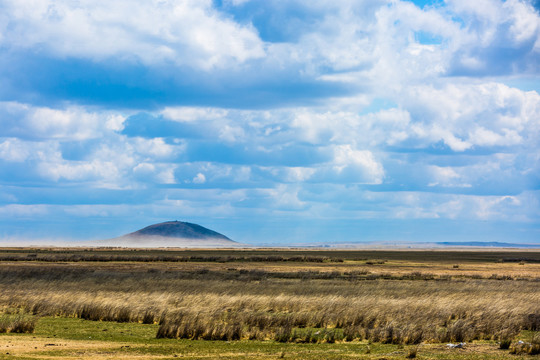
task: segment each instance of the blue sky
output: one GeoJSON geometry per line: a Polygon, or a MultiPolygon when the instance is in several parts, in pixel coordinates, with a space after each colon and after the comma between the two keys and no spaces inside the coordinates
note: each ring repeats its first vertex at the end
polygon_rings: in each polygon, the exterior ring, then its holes
{"type": "Polygon", "coordinates": [[[272,243],[482,241],[540,243],[540,3],[526,0],[451,0],[443,1],[353,0],[334,1],[202,0],[105,1],[97,0],[0,0],[0,243],[70,241],[79,242],[118,236],[159,221],[178,220],[196,222],[244,243],[272,243]]]}

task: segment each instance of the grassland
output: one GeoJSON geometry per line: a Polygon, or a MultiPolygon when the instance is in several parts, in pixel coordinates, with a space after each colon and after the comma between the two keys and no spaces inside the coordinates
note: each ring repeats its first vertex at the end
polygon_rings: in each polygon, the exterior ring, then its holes
{"type": "Polygon", "coordinates": [[[40,359],[117,358],[157,359],[182,357],[187,358],[274,358],[327,359],[363,358],[368,359],[492,359],[527,358],[540,351],[540,251],[343,251],[267,250],[144,250],[98,249],[0,249],[0,329],[5,325],[5,332],[0,333],[0,358],[40,359]],[[450,348],[445,344],[467,342],[464,348],[450,348]]]}

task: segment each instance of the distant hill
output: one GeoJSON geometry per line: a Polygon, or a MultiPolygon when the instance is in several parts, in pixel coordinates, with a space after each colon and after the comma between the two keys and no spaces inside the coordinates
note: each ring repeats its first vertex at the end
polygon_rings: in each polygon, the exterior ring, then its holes
{"type": "Polygon", "coordinates": [[[196,224],[178,221],[169,221],[151,225],[139,230],[117,238],[106,240],[104,245],[111,246],[142,247],[180,247],[197,248],[220,247],[233,247],[242,245],[217,232],[196,224]]]}
{"type": "Polygon", "coordinates": [[[515,243],[497,242],[486,242],[472,241],[470,242],[437,242],[436,245],[449,246],[458,247],[462,246],[467,247],[486,247],[507,248],[539,248],[540,244],[519,244],[515,243]]]}

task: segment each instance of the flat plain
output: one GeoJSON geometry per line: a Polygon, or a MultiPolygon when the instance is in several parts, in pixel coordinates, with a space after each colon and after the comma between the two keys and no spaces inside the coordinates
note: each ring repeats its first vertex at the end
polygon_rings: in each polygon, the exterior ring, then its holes
{"type": "Polygon", "coordinates": [[[199,359],[225,358],[238,359],[279,358],[302,359],[485,359],[534,358],[540,351],[540,251],[494,250],[322,250],[288,249],[213,250],[78,248],[2,248],[0,254],[0,359],[169,359],[176,358],[199,359]]]}

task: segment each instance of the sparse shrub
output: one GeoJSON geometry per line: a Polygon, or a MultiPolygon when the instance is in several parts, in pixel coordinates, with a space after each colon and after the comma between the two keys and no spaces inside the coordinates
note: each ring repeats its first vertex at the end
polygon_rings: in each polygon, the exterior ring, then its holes
{"type": "Polygon", "coordinates": [[[128,307],[123,307],[119,309],[117,314],[116,317],[116,321],[120,323],[125,323],[130,322],[132,318],[131,311],[128,307]]]}
{"type": "Polygon", "coordinates": [[[386,260],[368,260],[367,262],[366,260],[366,265],[381,265],[386,263],[386,260]]]}
{"type": "Polygon", "coordinates": [[[291,328],[285,328],[281,327],[283,328],[279,328],[275,334],[274,339],[275,341],[284,343],[289,341],[291,338],[292,332],[291,328]]]}
{"type": "Polygon", "coordinates": [[[38,319],[34,317],[18,316],[16,317],[12,317],[0,318],[0,333],[5,333],[9,332],[14,333],[33,333],[38,319]]]}
{"type": "Polygon", "coordinates": [[[325,329],[324,334],[324,340],[328,343],[335,343],[337,339],[338,340],[341,340],[342,338],[341,334],[335,329],[325,329]]]}
{"type": "Polygon", "coordinates": [[[462,319],[458,319],[447,326],[446,329],[443,329],[439,336],[439,342],[463,342],[471,340],[471,334],[474,330],[474,326],[470,323],[462,319]]]}
{"type": "Polygon", "coordinates": [[[0,333],[7,333],[9,329],[9,324],[7,320],[8,319],[1,319],[0,317],[0,333]]]}
{"type": "Polygon", "coordinates": [[[20,317],[18,318],[17,318],[11,323],[10,328],[10,332],[15,333],[32,333],[34,332],[37,321],[35,318],[24,318],[20,317]]]}
{"type": "Polygon", "coordinates": [[[243,333],[241,324],[237,323],[236,323],[229,325],[227,329],[226,336],[228,341],[240,340],[242,337],[242,333],[243,333]]]}
{"type": "Polygon", "coordinates": [[[512,342],[512,339],[508,337],[504,337],[503,339],[502,337],[499,343],[499,348],[502,349],[509,349],[510,346],[512,342]]]}
{"type": "Polygon", "coordinates": [[[251,329],[248,333],[248,339],[251,340],[257,340],[261,341],[265,339],[264,334],[263,332],[256,329],[251,329]]]}
{"type": "Polygon", "coordinates": [[[499,348],[502,349],[509,349],[511,344],[514,337],[519,331],[519,329],[515,328],[517,329],[506,329],[500,332],[497,337],[499,342],[499,348]]]}
{"type": "Polygon", "coordinates": [[[386,327],[381,328],[380,337],[380,342],[387,344],[399,344],[400,342],[398,337],[398,333],[394,327],[391,323],[384,326],[386,327]]]}
{"type": "Polygon", "coordinates": [[[154,324],[155,322],[155,318],[156,318],[154,313],[148,310],[144,313],[142,320],[142,323],[145,324],[154,324]]]}
{"type": "Polygon", "coordinates": [[[407,352],[406,358],[409,359],[413,359],[417,357],[418,347],[416,346],[414,347],[410,347],[407,352]]]}
{"type": "Polygon", "coordinates": [[[530,313],[525,316],[524,323],[524,328],[527,330],[536,331],[540,330],[540,313],[530,313]]]}
{"type": "Polygon", "coordinates": [[[38,302],[34,304],[33,304],[31,308],[30,312],[34,315],[42,314],[46,308],[47,307],[45,302],[38,302]]]}
{"type": "Polygon", "coordinates": [[[353,326],[348,326],[343,329],[343,333],[345,341],[349,342],[354,340],[355,338],[359,338],[359,331],[357,327],[353,326]]]}
{"type": "Polygon", "coordinates": [[[303,339],[305,343],[316,343],[318,340],[316,335],[315,335],[313,330],[309,330],[305,332],[303,339]]]}
{"type": "Polygon", "coordinates": [[[177,338],[177,327],[176,327],[171,324],[167,322],[162,322],[159,327],[157,331],[156,338],[160,339],[161,338],[177,338]]]}
{"type": "Polygon", "coordinates": [[[95,305],[97,304],[85,304],[79,308],[76,314],[79,318],[87,320],[98,321],[103,320],[108,321],[112,321],[115,319],[110,315],[112,310],[110,307],[95,305]]]}
{"type": "Polygon", "coordinates": [[[518,355],[523,354],[532,355],[536,355],[540,354],[540,335],[536,334],[533,338],[531,342],[520,341],[513,343],[510,347],[510,354],[514,354],[518,355]]]}
{"type": "Polygon", "coordinates": [[[424,333],[424,329],[420,326],[410,326],[403,329],[402,328],[401,335],[401,342],[405,344],[420,344],[423,340],[424,333]]]}

